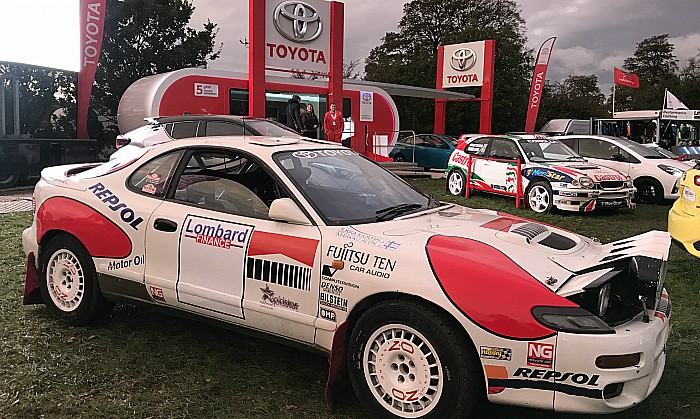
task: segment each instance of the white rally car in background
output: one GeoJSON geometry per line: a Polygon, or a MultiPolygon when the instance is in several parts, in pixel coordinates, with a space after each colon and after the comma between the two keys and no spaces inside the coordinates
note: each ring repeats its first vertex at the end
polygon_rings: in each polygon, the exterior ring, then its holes
{"type": "Polygon", "coordinates": [[[332,396],[345,370],[361,403],[378,418],[462,418],[486,395],[491,402],[567,412],[611,413],[639,404],[656,388],[664,370],[671,304],[664,288],[670,240],[667,232],[650,232],[606,245],[564,230],[496,212],[437,202],[352,150],[319,140],[257,137],[188,138],[144,149],[141,157],[129,162],[114,161],[95,166],[67,166],[45,169],[34,193],[36,208],[32,225],[22,233],[27,262],[24,304],[43,303],[59,318],[80,326],[107,314],[115,301],[140,303],[224,322],[325,352],[330,358],[328,394],[332,396]]]}
{"type": "Polygon", "coordinates": [[[525,201],[532,210],[539,213],[549,212],[554,208],[570,211],[589,212],[599,208],[613,209],[622,208],[634,208],[632,201],[635,190],[629,177],[616,170],[590,163],[556,139],[540,135],[495,135],[469,138],[454,150],[448,163],[447,174],[447,189],[452,195],[465,196],[469,155],[475,156],[471,164],[471,183],[476,189],[489,192],[514,194],[517,189],[517,160],[521,162],[521,180],[525,201]]]}
{"type": "Polygon", "coordinates": [[[640,202],[647,203],[656,203],[664,199],[677,199],[679,195],[679,184],[682,173],[693,167],[693,163],[689,161],[680,161],[676,158],[671,158],[654,148],[637,143],[631,140],[607,136],[593,135],[570,135],[557,138],[592,163],[606,166],[617,170],[631,177],[637,190],[637,197],[640,202]]]}

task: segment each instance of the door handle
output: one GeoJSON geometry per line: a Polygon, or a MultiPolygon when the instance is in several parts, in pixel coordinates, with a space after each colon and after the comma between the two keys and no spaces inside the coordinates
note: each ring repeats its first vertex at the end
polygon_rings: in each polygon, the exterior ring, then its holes
{"type": "Polygon", "coordinates": [[[154,222],[154,228],[161,231],[168,232],[173,232],[177,231],[177,227],[178,227],[176,222],[166,219],[161,218],[157,218],[154,222]]]}

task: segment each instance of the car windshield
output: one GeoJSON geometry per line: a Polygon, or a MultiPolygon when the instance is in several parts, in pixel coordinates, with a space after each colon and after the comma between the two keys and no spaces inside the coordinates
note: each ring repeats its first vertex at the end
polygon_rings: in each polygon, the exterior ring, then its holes
{"type": "Polygon", "coordinates": [[[381,167],[351,150],[329,149],[277,153],[274,157],[275,160],[328,225],[346,225],[378,222],[436,207],[440,204],[381,167]]]}
{"type": "Polygon", "coordinates": [[[274,121],[259,119],[252,119],[244,118],[243,122],[246,127],[258,133],[257,135],[277,137],[291,137],[298,138],[300,134],[274,121]]]}
{"type": "Polygon", "coordinates": [[[534,162],[553,161],[565,161],[586,160],[579,155],[559,140],[549,139],[522,139],[518,142],[529,160],[534,162]]]}
{"type": "Polygon", "coordinates": [[[650,159],[667,159],[668,157],[656,150],[652,148],[635,142],[631,140],[619,139],[618,140],[621,144],[630,149],[634,152],[638,154],[643,158],[650,159]]]}

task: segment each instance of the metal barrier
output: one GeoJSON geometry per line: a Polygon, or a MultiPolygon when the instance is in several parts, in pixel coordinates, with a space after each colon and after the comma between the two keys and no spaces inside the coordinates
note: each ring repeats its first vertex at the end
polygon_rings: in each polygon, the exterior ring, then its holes
{"type": "MultiPolygon", "coordinates": [[[[467,178],[465,182],[465,198],[469,199],[469,193],[470,189],[490,192],[510,196],[514,196],[516,199],[516,208],[519,209],[521,200],[524,200],[522,186],[522,177],[521,173],[522,163],[520,160],[514,160],[491,158],[476,156],[468,153],[467,166],[467,178]],[[517,171],[515,175],[516,191],[512,192],[505,190],[501,191],[493,188],[484,188],[477,185],[472,185],[471,176],[473,163],[477,160],[493,161],[505,163],[517,163],[517,171]]],[[[527,208],[527,203],[524,201],[525,208],[527,208]]]]}

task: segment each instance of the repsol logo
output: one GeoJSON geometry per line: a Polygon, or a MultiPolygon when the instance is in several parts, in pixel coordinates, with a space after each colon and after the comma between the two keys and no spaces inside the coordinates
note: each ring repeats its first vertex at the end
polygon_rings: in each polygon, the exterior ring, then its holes
{"type": "Polygon", "coordinates": [[[576,384],[592,386],[598,386],[599,375],[589,375],[582,373],[567,372],[563,373],[555,371],[539,369],[523,368],[522,367],[517,369],[513,376],[514,377],[521,377],[533,379],[549,380],[553,378],[557,382],[562,382],[569,381],[576,384]]]}
{"type": "Polygon", "coordinates": [[[98,183],[87,188],[95,195],[95,196],[108,206],[110,210],[118,214],[122,221],[129,224],[134,230],[138,230],[138,225],[144,220],[140,217],[136,217],[134,211],[121,201],[119,197],[114,194],[101,183],[98,183]]]}

